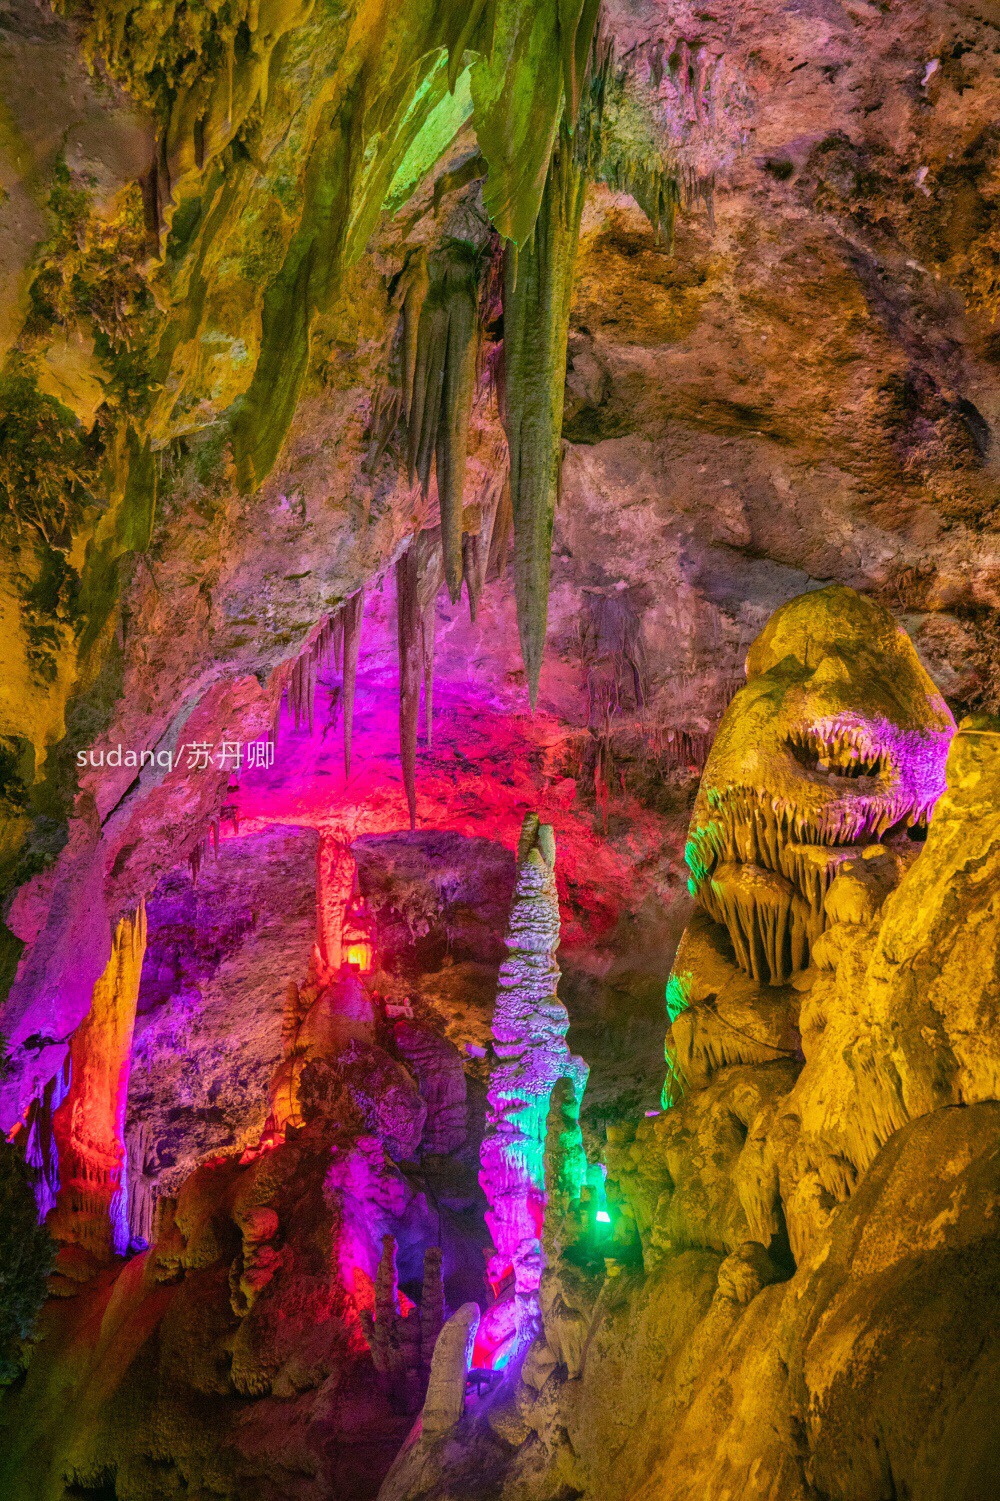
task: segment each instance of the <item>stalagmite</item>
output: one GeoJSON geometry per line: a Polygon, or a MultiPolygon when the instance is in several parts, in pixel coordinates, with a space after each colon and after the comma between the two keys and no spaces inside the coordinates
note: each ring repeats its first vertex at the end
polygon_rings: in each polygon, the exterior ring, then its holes
{"type": "Polygon", "coordinates": [[[77,1245],[101,1263],[127,1248],[129,1237],[122,1171],[125,1158],[124,1125],[131,1047],[146,934],[146,909],[142,903],[135,914],[120,919],[106,969],[94,987],[90,1012],[74,1033],[70,1046],[71,1082],[68,1095],[53,1116],[53,1130],[58,1149],[60,1185],[56,1206],[47,1223],[53,1238],[66,1245],[77,1245]]]}
{"type": "Polygon", "coordinates": [[[425,1250],[420,1308],[420,1353],[421,1367],[427,1376],[430,1372],[435,1347],[445,1321],[445,1301],[441,1247],[433,1246],[425,1250]]]}
{"type": "Polygon", "coordinates": [[[551,1092],[559,1079],[567,1078],[578,1103],[582,1096],[588,1070],[582,1060],[570,1054],[565,1039],[569,1017],[556,992],[560,973],[554,958],[561,932],[555,877],[555,847],[552,829],[532,813],[525,816],[518,849],[518,872],[506,938],[508,956],[501,967],[492,1029],[496,1059],[490,1076],[486,1130],[482,1146],[480,1181],[490,1205],[485,1218],[496,1248],[489,1262],[489,1280],[499,1289],[513,1273],[518,1327],[526,1334],[537,1319],[537,1294],[542,1268],[542,1239],[545,1205],[544,1153],[551,1092]]]}
{"type": "Polygon", "coordinates": [[[402,1384],[407,1364],[407,1347],[402,1327],[406,1322],[400,1308],[397,1263],[397,1246],[394,1236],[387,1234],[383,1236],[382,1252],[375,1278],[374,1309],[369,1343],[375,1368],[392,1382],[402,1384]]]}
{"type": "Polygon", "coordinates": [[[580,1112],[583,1090],[574,1078],[564,1076],[556,1081],[551,1096],[544,1153],[546,1204],[543,1244],[547,1263],[553,1265],[564,1248],[578,1239],[581,1228],[579,1210],[583,1189],[587,1180],[587,1162],[580,1125],[580,1112]]]}
{"type": "Polygon", "coordinates": [[[337,833],[322,829],[317,848],[317,933],[314,955],[319,978],[323,982],[337,975],[343,962],[343,938],[344,920],[357,878],[357,865],[350,847],[337,833]]]}
{"type": "Polygon", "coordinates": [[[429,1438],[435,1438],[451,1430],[464,1414],[466,1385],[475,1340],[480,1321],[479,1305],[470,1302],[463,1305],[446,1322],[437,1340],[434,1350],[427,1393],[422,1412],[422,1433],[429,1438]]]}
{"type": "Polygon", "coordinates": [[[425,1250],[421,1298],[419,1310],[399,1292],[397,1264],[397,1242],[391,1234],[383,1235],[382,1252],[375,1277],[373,1310],[364,1320],[373,1363],[377,1371],[386,1378],[397,1399],[410,1411],[415,1410],[423,1400],[432,1366],[434,1350],[445,1321],[445,1307],[442,1274],[442,1255],[440,1247],[430,1246],[425,1250]]]}

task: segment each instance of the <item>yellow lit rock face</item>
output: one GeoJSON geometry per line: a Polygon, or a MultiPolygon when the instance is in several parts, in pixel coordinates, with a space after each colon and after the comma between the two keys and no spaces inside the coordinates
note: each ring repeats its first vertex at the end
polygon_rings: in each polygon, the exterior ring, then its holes
{"type": "Polygon", "coordinates": [[[748,652],[746,687],[738,692],[721,723],[698,793],[686,854],[692,892],[705,910],[728,929],[738,963],[755,978],[779,985],[807,966],[810,948],[826,926],[823,900],[843,864],[861,847],[882,840],[906,844],[906,828],[925,824],[944,786],[944,763],[955,722],[920,661],[910,641],[885,608],[841,585],[797,597],[777,611],[748,652]]]}
{"type": "Polygon", "coordinates": [[[39,771],[46,758],[48,748],[60,740],[65,732],[64,715],[67,698],[75,678],[75,654],[69,649],[60,650],[54,657],[54,672],[42,678],[33,670],[30,653],[31,645],[22,603],[9,576],[0,573],[0,733],[29,740],[34,748],[34,771],[39,771]]]}
{"type": "Polygon", "coordinates": [[[793,1244],[802,1252],[815,1241],[823,1220],[809,1207],[841,1201],[851,1193],[888,1139],[910,1121],[944,1107],[994,1100],[1000,1092],[1000,915],[996,898],[1000,840],[1000,725],[963,721],[948,760],[948,789],[939,802],[924,851],[886,901],[880,917],[871,915],[864,896],[832,888],[826,903],[831,924],[816,960],[821,961],[802,1006],[800,1024],[806,1064],[781,1113],[785,1124],[770,1145],[776,1183],[780,1183],[793,1244]]]}

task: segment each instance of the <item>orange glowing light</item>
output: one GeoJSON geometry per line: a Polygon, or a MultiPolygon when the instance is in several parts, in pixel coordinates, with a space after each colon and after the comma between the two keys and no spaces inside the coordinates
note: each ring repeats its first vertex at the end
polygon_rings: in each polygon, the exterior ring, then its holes
{"type": "Polygon", "coordinates": [[[373,950],[371,944],[362,940],[348,943],[346,950],[346,961],[348,965],[355,966],[362,972],[368,972],[371,968],[373,956],[373,950]]]}

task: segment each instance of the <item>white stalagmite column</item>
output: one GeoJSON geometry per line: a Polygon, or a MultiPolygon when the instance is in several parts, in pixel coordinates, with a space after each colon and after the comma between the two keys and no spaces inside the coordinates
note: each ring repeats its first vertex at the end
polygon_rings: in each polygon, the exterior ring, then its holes
{"type": "Polygon", "coordinates": [[[464,1414],[466,1385],[476,1333],[480,1322],[480,1311],[476,1303],[465,1303],[449,1318],[438,1335],[433,1351],[428,1388],[422,1414],[422,1432],[429,1438],[437,1438],[451,1430],[464,1414]]]}
{"type": "Polygon", "coordinates": [[[582,1097],[589,1069],[582,1059],[571,1055],[564,1039],[570,1019],[556,992],[560,974],[555,958],[560,932],[553,830],[532,813],[525,817],[518,849],[518,872],[506,938],[508,957],[501,967],[492,1029],[496,1059],[490,1078],[486,1131],[481,1151],[480,1181],[490,1205],[486,1218],[496,1248],[489,1265],[489,1277],[496,1290],[512,1275],[519,1307],[514,1321],[522,1332],[537,1314],[537,1293],[544,1263],[542,1240],[546,1199],[544,1161],[547,1120],[553,1087],[561,1077],[569,1080],[578,1102],[582,1097]]]}

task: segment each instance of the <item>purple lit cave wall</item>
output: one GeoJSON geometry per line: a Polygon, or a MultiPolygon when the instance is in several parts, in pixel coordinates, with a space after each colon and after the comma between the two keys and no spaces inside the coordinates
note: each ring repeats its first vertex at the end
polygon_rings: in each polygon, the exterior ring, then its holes
{"type": "Polygon", "coordinates": [[[984,1501],[1000,1493],[993,1419],[1000,1376],[1000,68],[1000,11],[992,0],[722,0],[709,12],[679,0],[226,0],[0,1],[0,1501],[984,1501]]]}

